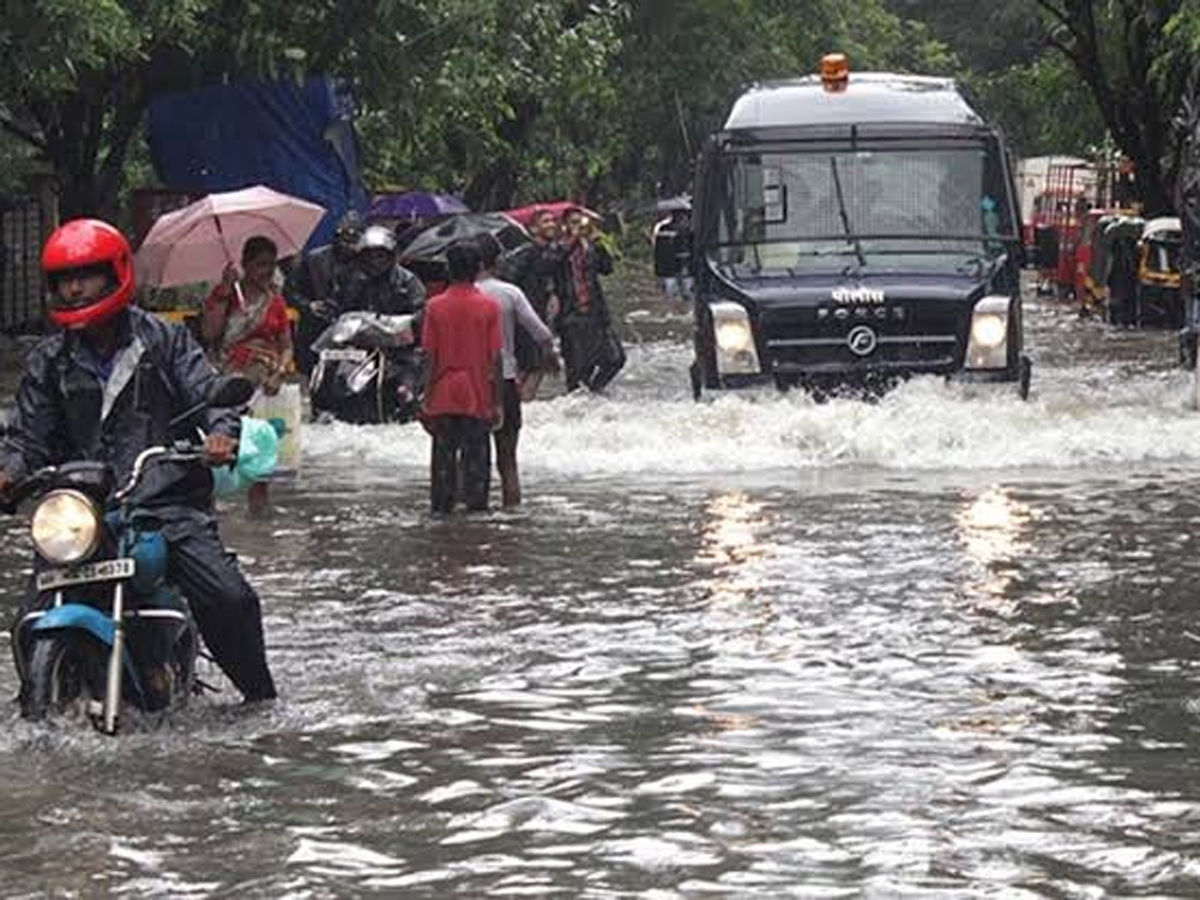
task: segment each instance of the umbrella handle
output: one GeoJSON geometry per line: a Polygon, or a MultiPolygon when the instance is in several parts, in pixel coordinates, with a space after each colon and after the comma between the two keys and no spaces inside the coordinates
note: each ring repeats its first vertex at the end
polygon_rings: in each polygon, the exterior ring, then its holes
{"type": "MultiPolygon", "coordinates": [[[[219,215],[213,215],[213,220],[217,233],[222,237],[222,245],[226,252],[226,256],[229,264],[236,265],[233,255],[225,241],[225,236],[220,217],[219,215]]],[[[240,284],[240,279],[235,279],[234,284],[234,289],[240,308],[244,309],[246,305],[243,293],[240,284]]]]}

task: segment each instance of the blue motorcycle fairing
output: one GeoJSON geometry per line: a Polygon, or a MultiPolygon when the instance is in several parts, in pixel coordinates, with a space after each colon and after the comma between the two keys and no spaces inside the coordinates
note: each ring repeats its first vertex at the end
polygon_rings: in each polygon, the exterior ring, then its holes
{"type": "Polygon", "coordinates": [[[149,521],[140,521],[141,517],[136,512],[131,518],[131,523],[123,529],[119,511],[112,511],[105,515],[105,523],[109,533],[115,537],[125,531],[124,545],[119,547],[119,554],[135,560],[135,573],[130,583],[134,593],[140,595],[152,595],[166,578],[168,561],[168,548],[166,540],[161,531],[156,525],[148,527],[148,522],[154,522],[153,517],[144,517],[149,521]]]}
{"type": "Polygon", "coordinates": [[[55,629],[80,629],[86,631],[104,644],[111,646],[114,638],[115,624],[111,617],[90,606],[77,603],[68,603],[48,609],[32,625],[34,632],[55,629]]]}
{"type": "Polygon", "coordinates": [[[165,538],[159,529],[149,531],[135,531],[129,554],[135,561],[135,575],[131,581],[131,585],[135,593],[143,595],[153,594],[166,579],[168,563],[168,546],[165,538]]]}
{"type": "MultiPolygon", "coordinates": [[[[34,632],[53,631],[80,630],[86,632],[111,649],[114,640],[115,624],[111,617],[90,606],[76,603],[67,603],[60,606],[50,608],[31,625],[34,632]]],[[[127,646],[123,653],[123,663],[137,691],[141,694],[141,686],[127,646]]]]}

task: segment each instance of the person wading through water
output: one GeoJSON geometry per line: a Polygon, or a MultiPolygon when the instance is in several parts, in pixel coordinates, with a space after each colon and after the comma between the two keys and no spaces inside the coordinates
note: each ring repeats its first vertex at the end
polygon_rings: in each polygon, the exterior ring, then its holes
{"type": "Polygon", "coordinates": [[[558,323],[567,389],[572,391],[581,386],[595,392],[602,391],[625,365],[624,349],[612,326],[610,312],[601,288],[599,276],[610,274],[613,269],[611,256],[591,238],[586,216],[582,209],[571,208],[563,215],[566,233],[556,279],[556,292],[562,303],[562,310],[558,323]]]}
{"type": "Polygon", "coordinates": [[[449,513],[454,505],[460,473],[467,510],[478,511],[487,509],[490,478],[490,431],[503,425],[503,339],[499,304],[474,286],[480,270],[480,252],[473,241],[462,241],[451,246],[446,252],[449,287],[426,304],[421,340],[426,356],[424,401],[419,418],[432,437],[431,468],[431,503],[434,513],[449,513]]]}
{"type": "MultiPolygon", "coordinates": [[[[244,243],[242,255],[243,277],[238,279],[236,266],[230,263],[205,303],[204,312],[203,335],[223,371],[245,375],[270,397],[278,394],[283,380],[292,365],[293,349],[291,328],[285,300],[276,290],[273,280],[277,262],[277,248],[273,241],[263,236],[253,236],[244,243]]],[[[256,514],[265,510],[268,502],[268,481],[257,481],[249,487],[248,500],[251,513],[256,514]]]]}
{"type": "MultiPolygon", "coordinates": [[[[524,293],[543,323],[553,327],[560,314],[560,304],[555,292],[555,278],[561,259],[561,250],[558,240],[560,233],[558,216],[551,209],[541,209],[534,214],[530,230],[533,240],[502,259],[499,270],[501,278],[518,286],[524,293]]],[[[540,358],[537,344],[526,330],[517,330],[514,347],[520,378],[521,399],[527,401],[534,399],[545,369],[540,358]]]]}
{"type": "Polygon", "coordinates": [[[557,372],[559,367],[553,344],[553,334],[537,314],[524,293],[518,286],[496,276],[496,265],[502,251],[500,243],[490,234],[481,238],[479,243],[482,270],[476,286],[500,305],[503,338],[503,426],[494,433],[497,467],[500,476],[503,506],[517,506],[521,498],[517,456],[517,447],[522,421],[522,400],[518,379],[526,373],[518,371],[518,361],[515,351],[516,338],[522,331],[539,350],[539,371],[557,372]]]}

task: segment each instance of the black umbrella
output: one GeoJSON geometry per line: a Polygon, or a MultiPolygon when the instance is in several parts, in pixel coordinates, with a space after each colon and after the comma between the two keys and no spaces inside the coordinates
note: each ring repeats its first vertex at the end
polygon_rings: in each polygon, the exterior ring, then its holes
{"type": "Polygon", "coordinates": [[[531,238],[525,228],[511,218],[501,213],[466,213],[448,216],[418,232],[403,244],[400,251],[404,263],[444,263],[446,250],[456,242],[475,239],[490,235],[499,242],[504,253],[530,242],[531,238]]]}

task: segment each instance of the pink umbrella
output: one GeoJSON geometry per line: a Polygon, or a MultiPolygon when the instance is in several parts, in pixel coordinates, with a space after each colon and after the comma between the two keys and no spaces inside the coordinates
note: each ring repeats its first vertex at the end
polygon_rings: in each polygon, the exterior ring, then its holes
{"type": "Polygon", "coordinates": [[[251,237],[261,235],[274,241],[282,258],[300,252],[326,211],[323,207],[259,185],[238,191],[215,193],[157,219],[135,256],[140,283],[160,287],[167,287],[219,279],[226,264],[240,259],[243,243],[251,237]]]}

